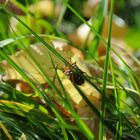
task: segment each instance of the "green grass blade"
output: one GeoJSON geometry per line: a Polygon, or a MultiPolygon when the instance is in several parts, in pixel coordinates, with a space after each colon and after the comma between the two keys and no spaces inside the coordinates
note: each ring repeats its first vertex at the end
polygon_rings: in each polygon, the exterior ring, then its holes
{"type": "Polygon", "coordinates": [[[1,51],[0,50],[0,54],[5,60],[6,58],[7,62],[17,70],[28,83],[38,94],[39,96],[44,98],[50,106],[52,110],[52,112],[53,110],[56,115],[62,122],[63,123],[65,124],[63,119],[62,118],[59,114],[58,111],[57,111],[52,103],[46,95],[46,93],[44,93],[37,88],[32,82],[30,79],[19,66],[14,63],[12,59],[9,59],[11,58],[6,55],[1,51]]]}
{"type": "MultiPolygon", "coordinates": [[[[59,28],[61,24],[65,13],[67,9],[68,8],[64,5],[63,4],[61,11],[61,12],[58,18],[57,22],[56,27],[59,28]]],[[[67,0],[67,1],[68,1],[69,0],[67,0]]]]}
{"type": "Polygon", "coordinates": [[[121,140],[122,138],[122,122],[120,112],[120,108],[119,110],[120,107],[118,94],[117,90],[116,79],[114,74],[114,70],[112,62],[112,60],[110,57],[109,61],[110,59],[109,63],[110,62],[111,71],[112,75],[112,80],[114,87],[115,101],[116,108],[117,108],[119,112],[118,113],[118,117],[119,121],[117,122],[116,129],[116,138],[117,140],[121,140]]]}
{"type": "Polygon", "coordinates": [[[30,28],[21,20],[16,16],[13,15],[19,22],[33,34],[35,38],[39,41],[46,47],[47,47],[47,49],[51,52],[57,56],[55,57],[57,57],[63,62],[67,65],[69,66],[70,64],[57,52],[51,45],[46,42],[41,38],[30,28]]]}
{"type": "Polygon", "coordinates": [[[67,1],[68,0],[63,0],[65,4],[77,17],[91,29],[91,31],[95,32],[100,39],[105,43],[106,43],[105,39],[97,32],[95,28],[91,25],[78,13],[67,1]]]}
{"type": "MultiPolygon", "coordinates": [[[[107,14],[108,0],[105,1],[103,0],[99,3],[99,5],[97,13],[97,19],[93,19],[92,23],[93,25],[91,26],[95,27],[96,30],[101,37],[102,28],[104,23],[104,20],[107,14]]],[[[99,43],[100,39],[98,35],[96,34],[98,33],[94,33],[94,37],[91,42],[88,55],[87,57],[90,58],[92,55],[94,58],[94,55],[97,50],[99,43]]]]}
{"type": "Polygon", "coordinates": [[[107,70],[108,71],[109,58],[110,56],[111,39],[112,23],[113,14],[114,4],[114,0],[112,0],[111,3],[110,17],[109,22],[109,27],[108,38],[107,47],[106,58],[104,68],[103,84],[102,93],[102,98],[101,107],[100,114],[101,112],[100,119],[99,134],[99,140],[103,140],[104,136],[104,119],[102,118],[105,118],[105,99],[106,89],[106,85],[108,74],[107,70]]]}

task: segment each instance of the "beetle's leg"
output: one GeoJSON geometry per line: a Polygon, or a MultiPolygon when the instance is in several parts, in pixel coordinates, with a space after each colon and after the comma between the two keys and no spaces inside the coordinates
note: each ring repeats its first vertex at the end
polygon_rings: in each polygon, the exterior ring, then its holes
{"type": "Polygon", "coordinates": [[[75,75],[75,73],[73,73],[71,77],[72,84],[73,83],[75,83],[74,79],[75,75]]]}

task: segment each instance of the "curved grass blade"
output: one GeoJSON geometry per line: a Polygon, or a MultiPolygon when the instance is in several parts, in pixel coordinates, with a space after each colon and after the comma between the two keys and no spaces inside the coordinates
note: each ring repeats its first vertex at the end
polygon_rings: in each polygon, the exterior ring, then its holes
{"type": "Polygon", "coordinates": [[[55,57],[58,57],[61,61],[65,63],[66,65],[71,66],[70,63],[69,63],[56,51],[50,44],[46,42],[40,37],[38,36],[40,35],[38,35],[30,28],[21,20],[17,17],[18,16],[13,15],[21,24],[33,34],[35,38],[39,41],[51,52],[57,56],[55,57]]]}
{"type": "Polygon", "coordinates": [[[3,131],[7,137],[8,139],[9,140],[14,140],[10,134],[8,130],[4,124],[0,121],[0,127],[3,131]]]}

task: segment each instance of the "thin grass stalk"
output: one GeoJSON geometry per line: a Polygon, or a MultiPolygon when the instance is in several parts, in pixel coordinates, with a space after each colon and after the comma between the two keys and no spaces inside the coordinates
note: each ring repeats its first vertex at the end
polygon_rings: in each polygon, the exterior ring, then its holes
{"type": "MultiPolygon", "coordinates": [[[[105,0],[101,0],[99,3],[99,5],[97,13],[97,20],[96,18],[97,22],[96,24],[95,22],[95,26],[97,26],[96,30],[98,33],[99,34],[101,35],[102,30],[104,22],[104,20],[107,14],[108,0],[104,1],[105,0]]],[[[94,56],[94,55],[97,50],[99,43],[100,39],[97,34],[97,33],[94,33],[93,35],[94,37],[91,42],[89,50],[88,58],[90,58],[90,55],[94,56]]],[[[92,25],[94,28],[94,20],[91,22],[93,22],[92,25]]]]}
{"type": "Polygon", "coordinates": [[[114,87],[115,103],[115,104],[118,110],[119,110],[119,105],[120,107],[119,102],[117,90],[116,79],[114,74],[114,70],[112,62],[112,60],[111,56],[109,60],[110,64],[111,72],[112,76],[112,80],[114,87]]]}
{"type": "Polygon", "coordinates": [[[0,121],[0,125],[1,131],[2,129],[5,134],[8,140],[13,140],[13,138],[11,134],[9,132],[6,126],[0,121]]]}
{"type": "Polygon", "coordinates": [[[120,104],[117,90],[116,79],[114,74],[114,70],[112,62],[112,58],[110,56],[109,63],[110,61],[110,65],[112,76],[112,81],[114,85],[114,89],[115,99],[115,103],[117,110],[118,108],[118,113],[119,121],[117,122],[116,129],[116,138],[117,140],[121,140],[122,138],[122,121],[120,113],[120,106],[119,102],[120,104]]]}
{"type": "MultiPolygon", "coordinates": [[[[124,87],[123,86],[119,81],[118,83],[122,89],[124,92],[125,90],[125,94],[126,92],[131,98],[131,100],[132,98],[135,104],[136,104],[140,111],[140,105],[138,101],[134,98],[132,94],[134,93],[129,93],[129,91],[124,87]]],[[[132,92],[131,90],[130,92],[132,92]]],[[[139,94],[137,95],[139,96],[139,94]]],[[[139,98],[140,97],[138,97],[138,98],[139,98]]]]}
{"type": "MultiPolygon", "coordinates": [[[[64,16],[67,9],[66,5],[63,4],[63,6],[60,14],[57,21],[56,27],[59,28],[62,22],[64,16]]],[[[69,0],[67,0],[67,1],[68,1],[69,0]]]]}
{"type": "Polygon", "coordinates": [[[109,20],[109,27],[108,38],[107,47],[106,58],[104,68],[103,82],[102,95],[102,100],[101,104],[100,117],[99,132],[99,140],[103,140],[104,138],[104,126],[105,110],[105,100],[106,90],[106,86],[108,74],[108,67],[110,54],[111,42],[112,26],[113,13],[114,5],[114,1],[116,0],[112,0],[111,3],[110,15],[109,20]]]}
{"type": "Polygon", "coordinates": [[[74,140],[79,140],[79,138],[74,134],[70,131],[69,132],[71,135],[73,139],[74,140]]]}
{"type": "Polygon", "coordinates": [[[68,4],[67,0],[63,0],[66,5],[77,17],[91,29],[91,31],[95,32],[100,39],[106,44],[106,40],[97,32],[95,28],[86,21],[75,9],[69,4],[68,4]]]}
{"type": "Polygon", "coordinates": [[[132,69],[121,57],[117,52],[115,52],[115,50],[111,48],[112,51],[123,63],[126,66],[126,68],[130,75],[131,75],[131,79],[132,79],[133,83],[135,85],[135,87],[138,91],[140,96],[140,89],[139,89],[139,86],[137,85],[137,83],[135,79],[136,78],[137,80],[139,80],[136,74],[135,73],[132,69]],[[134,75],[132,76],[132,75],[134,75]],[[136,77],[134,78],[134,77],[136,77]],[[133,77],[133,78],[132,77],[133,77]]]}
{"type": "Polygon", "coordinates": [[[117,120],[116,129],[116,140],[122,140],[122,121],[120,117],[118,122],[117,120]]]}
{"type": "Polygon", "coordinates": [[[64,128],[63,124],[59,123],[60,125],[60,127],[62,131],[63,137],[64,135],[64,140],[68,140],[68,136],[66,132],[65,127],[64,128]]]}
{"type": "Polygon", "coordinates": [[[130,71],[129,70],[129,74],[132,81],[132,83],[135,89],[140,93],[140,90],[138,84],[135,79],[133,75],[132,75],[130,71]]]}
{"type": "MultiPolygon", "coordinates": [[[[46,42],[39,36],[29,27],[21,20],[17,17],[18,16],[13,15],[19,22],[33,34],[37,40],[38,40],[46,47],[47,47],[48,50],[54,54],[63,62],[67,65],[71,67],[70,63],[69,63],[56,51],[51,45],[46,42]]],[[[9,14],[10,14],[10,13],[9,12],[9,14]]]]}
{"type": "MultiPolygon", "coordinates": [[[[136,117],[137,112],[136,114],[136,110],[135,112],[132,107],[126,103],[125,104],[125,100],[124,102],[121,98],[120,101],[124,103],[128,108],[127,109],[129,110],[129,114],[131,117],[132,118],[133,118],[135,122],[139,125],[140,125],[140,120],[138,114],[136,117]]],[[[134,124],[132,123],[131,121],[132,125],[134,124]]]]}

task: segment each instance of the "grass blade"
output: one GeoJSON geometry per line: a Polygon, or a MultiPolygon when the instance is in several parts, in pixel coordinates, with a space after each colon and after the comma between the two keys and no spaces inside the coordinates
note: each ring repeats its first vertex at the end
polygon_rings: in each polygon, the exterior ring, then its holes
{"type": "Polygon", "coordinates": [[[112,23],[113,14],[114,4],[114,0],[112,0],[111,3],[110,17],[109,22],[109,29],[108,36],[107,49],[105,62],[104,69],[103,81],[102,96],[101,108],[100,113],[100,119],[99,134],[99,140],[103,140],[104,138],[104,119],[102,118],[105,118],[105,99],[106,89],[106,85],[108,74],[108,67],[110,54],[111,40],[112,23]]]}

